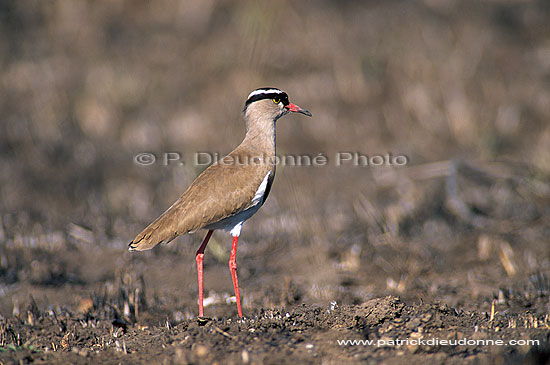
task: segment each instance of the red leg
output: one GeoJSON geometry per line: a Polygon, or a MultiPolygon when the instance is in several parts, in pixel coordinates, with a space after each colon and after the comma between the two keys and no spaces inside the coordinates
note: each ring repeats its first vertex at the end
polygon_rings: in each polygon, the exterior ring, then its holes
{"type": "Polygon", "coordinates": [[[204,317],[203,302],[203,265],[204,251],[207,244],[214,230],[209,230],[201,245],[196,253],[196,258],[198,278],[199,302],[199,317],[204,317]]]}
{"type": "Polygon", "coordinates": [[[238,281],[236,269],[237,269],[236,257],[238,238],[238,236],[234,236],[232,246],[229,263],[229,266],[233,282],[238,312],[239,317],[242,318],[242,313],[240,297],[238,281]]]}

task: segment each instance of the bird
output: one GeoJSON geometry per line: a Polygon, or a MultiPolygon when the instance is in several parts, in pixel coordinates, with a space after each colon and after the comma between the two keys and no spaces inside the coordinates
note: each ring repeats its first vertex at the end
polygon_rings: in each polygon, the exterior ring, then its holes
{"type": "Polygon", "coordinates": [[[263,87],[254,90],[248,95],[243,111],[246,128],[245,136],[241,143],[230,153],[209,166],[194,180],[181,196],[163,213],[138,234],[129,244],[129,251],[142,251],[151,249],[161,243],[167,243],[179,236],[202,229],[207,230],[206,235],[195,254],[197,268],[199,301],[199,318],[204,318],[203,295],[203,267],[204,251],[215,229],[229,232],[233,238],[229,261],[229,268],[233,283],[239,319],[243,317],[238,282],[236,257],[238,241],[244,222],[254,215],[265,202],[270,192],[276,169],[276,123],[278,119],[290,113],[300,113],[312,117],[310,112],[290,102],[287,93],[275,87],[263,87]]]}

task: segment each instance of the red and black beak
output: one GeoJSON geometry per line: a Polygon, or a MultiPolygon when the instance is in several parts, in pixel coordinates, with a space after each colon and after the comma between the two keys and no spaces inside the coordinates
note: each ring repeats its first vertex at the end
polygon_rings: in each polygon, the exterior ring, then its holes
{"type": "Polygon", "coordinates": [[[297,112],[305,115],[310,117],[313,115],[307,110],[303,109],[297,105],[294,104],[289,102],[289,104],[284,106],[290,111],[293,112],[297,112]]]}

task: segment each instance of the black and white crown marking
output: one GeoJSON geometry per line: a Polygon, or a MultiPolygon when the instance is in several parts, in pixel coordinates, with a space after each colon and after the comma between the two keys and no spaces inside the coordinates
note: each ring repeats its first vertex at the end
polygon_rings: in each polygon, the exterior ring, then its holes
{"type": "Polygon", "coordinates": [[[247,100],[245,104],[245,110],[252,103],[259,100],[268,99],[273,99],[277,98],[281,100],[281,101],[285,106],[289,104],[288,95],[283,91],[279,89],[272,87],[266,87],[262,88],[259,88],[251,92],[248,96],[247,100]]]}

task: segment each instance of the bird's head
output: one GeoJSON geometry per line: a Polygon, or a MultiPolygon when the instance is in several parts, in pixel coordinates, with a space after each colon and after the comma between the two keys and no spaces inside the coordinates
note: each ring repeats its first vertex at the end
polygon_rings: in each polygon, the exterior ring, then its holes
{"type": "Polygon", "coordinates": [[[245,115],[252,115],[257,117],[264,116],[275,120],[291,112],[297,112],[309,116],[313,116],[310,112],[290,102],[287,93],[279,89],[271,87],[265,87],[263,88],[258,88],[250,93],[245,104],[244,111],[245,115]]]}

